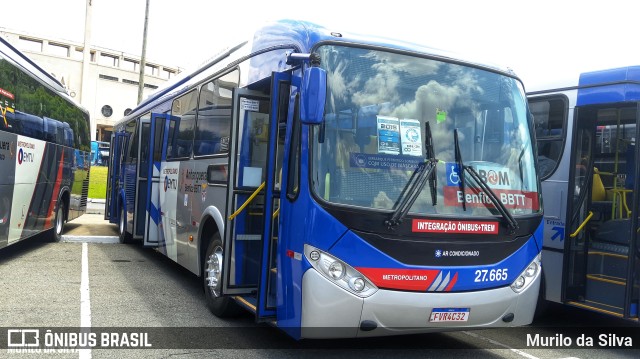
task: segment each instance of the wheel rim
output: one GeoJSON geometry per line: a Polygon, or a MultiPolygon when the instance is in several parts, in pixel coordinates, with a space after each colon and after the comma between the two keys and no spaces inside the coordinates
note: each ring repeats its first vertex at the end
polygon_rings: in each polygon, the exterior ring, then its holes
{"type": "Polygon", "coordinates": [[[55,230],[57,235],[61,235],[63,227],[63,212],[62,207],[59,207],[57,211],[56,217],[55,230]]]}
{"type": "Polygon", "coordinates": [[[125,228],[124,230],[125,224],[124,212],[122,209],[121,211],[119,225],[119,232],[120,234],[124,234],[125,228]]]}
{"type": "Polygon", "coordinates": [[[206,279],[205,277],[206,284],[211,294],[215,297],[220,297],[221,292],[220,290],[221,280],[223,252],[221,246],[216,246],[213,252],[207,259],[205,273],[206,271],[206,279]]]}

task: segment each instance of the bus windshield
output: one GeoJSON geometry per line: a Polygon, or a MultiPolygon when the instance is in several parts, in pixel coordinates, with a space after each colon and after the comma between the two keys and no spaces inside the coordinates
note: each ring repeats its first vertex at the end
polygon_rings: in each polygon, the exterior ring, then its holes
{"type": "Polygon", "coordinates": [[[479,216],[498,215],[499,211],[477,181],[460,169],[460,165],[472,168],[512,215],[526,215],[540,211],[539,196],[524,91],[517,79],[499,73],[441,60],[342,45],[323,45],[316,50],[321,55],[321,65],[327,72],[327,99],[323,124],[312,128],[312,187],[317,197],[331,204],[392,211],[416,167],[433,154],[438,162],[434,177],[424,186],[408,212],[417,215],[450,214],[460,216],[479,216]],[[457,128],[461,161],[455,157],[454,134],[457,128]],[[427,140],[425,131],[426,123],[430,126],[431,138],[427,140]]]}

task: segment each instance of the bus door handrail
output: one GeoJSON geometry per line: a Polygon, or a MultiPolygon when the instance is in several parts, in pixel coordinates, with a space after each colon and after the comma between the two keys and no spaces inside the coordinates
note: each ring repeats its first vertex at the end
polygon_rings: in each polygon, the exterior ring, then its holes
{"type": "Polygon", "coordinates": [[[261,184],[251,195],[235,212],[228,217],[229,220],[232,220],[243,211],[248,204],[252,201],[265,186],[266,182],[262,182],[261,184]]]}
{"type": "Polygon", "coordinates": [[[589,210],[589,214],[576,230],[576,231],[571,234],[570,235],[571,238],[575,238],[583,229],[593,216],[593,212],[589,210]]]}

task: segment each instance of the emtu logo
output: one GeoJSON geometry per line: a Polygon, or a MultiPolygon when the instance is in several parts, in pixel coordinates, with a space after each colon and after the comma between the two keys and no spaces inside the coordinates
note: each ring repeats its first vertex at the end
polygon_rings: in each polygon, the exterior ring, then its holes
{"type": "Polygon", "coordinates": [[[24,162],[34,162],[34,155],[33,153],[24,151],[21,147],[18,153],[18,163],[21,164],[24,162]]]}
{"type": "Polygon", "coordinates": [[[164,189],[165,193],[168,189],[173,189],[173,190],[177,189],[176,179],[171,179],[167,176],[165,176],[164,183],[164,189]]]}

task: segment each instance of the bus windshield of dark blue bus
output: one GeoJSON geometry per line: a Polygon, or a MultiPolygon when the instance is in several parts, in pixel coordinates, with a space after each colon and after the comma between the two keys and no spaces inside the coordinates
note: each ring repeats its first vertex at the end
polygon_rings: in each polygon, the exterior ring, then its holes
{"type": "Polygon", "coordinates": [[[526,215],[540,211],[538,182],[535,170],[531,135],[527,118],[527,106],[522,84],[513,77],[475,67],[428,58],[342,45],[323,45],[316,50],[321,55],[321,66],[327,71],[327,94],[324,122],[312,129],[312,188],[318,198],[335,205],[364,207],[368,209],[392,210],[416,167],[426,159],[425,124],[430,123],[434,155],[438,161],[436,180],[437,199],[434,204],[430,186],[424,186],[408,212],[419,215],[447,214],[465,217],[497,215],[496,207],[484,190],[462,171],[456,161],[453,131],[457,129],[461,154],[465,165],[473,168],[512,215],[526,215]],[[461,176],[465,176],[466,185],[461,187],[461,176]]]}

